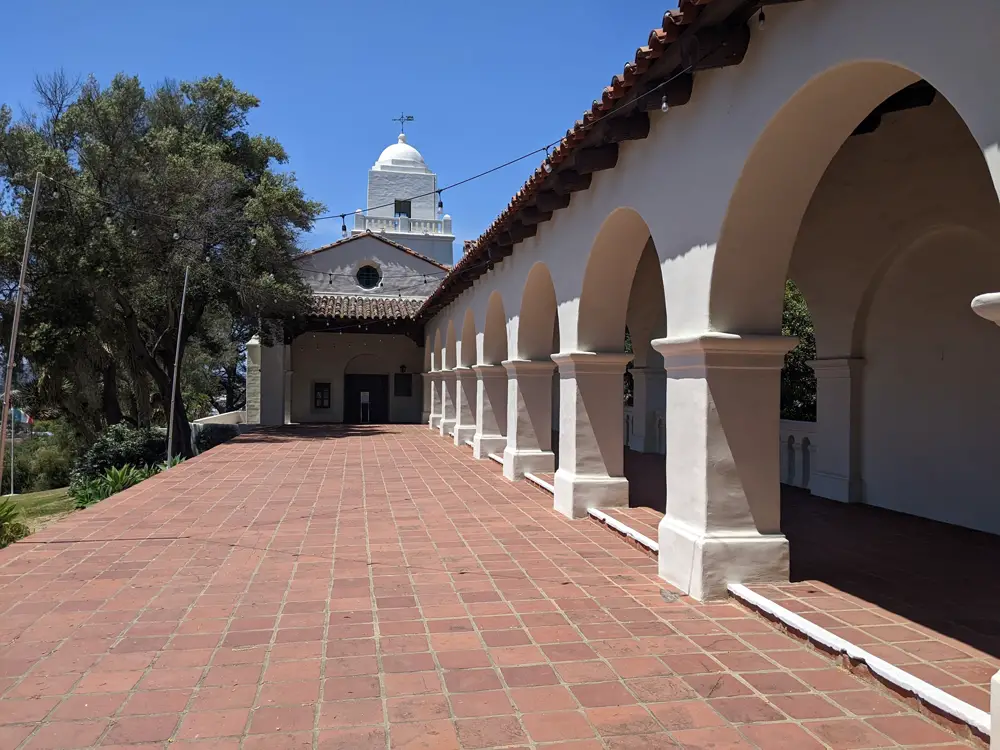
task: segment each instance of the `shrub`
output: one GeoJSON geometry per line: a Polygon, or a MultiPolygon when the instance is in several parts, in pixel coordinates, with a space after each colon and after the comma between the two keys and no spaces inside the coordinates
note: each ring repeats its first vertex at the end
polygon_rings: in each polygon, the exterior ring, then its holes
{"type": "Polygon", "coordinates": [[[76,507],[81,509],[92,505],[138,484],[159,472],[160,467],[150,467],[138,468],[131,465],[120,467],[112,467],[106,470],[103,476],[93,479],[76,481],[70,488],[70,495],[74,499],[76,507]]]}
{"type": "Polygon", "coordinates": [[[147,428],[135,428],[123,423],[109,427],[79,459],[72,473],[72,482],[76,484],[103,477],[109,468],[116,468],[156,465],[163,460],[166,450],[166,436],[164,431],[147,428]]]}
{"type": "Polygon", "coordinates": [[[236,437],[240,434],[238,426],[231,424],[208,424],[198,425],[197,432],[195,439],[195,446],[198,452],[201,453],[236,437]]]}
{"type": "Polygon", "coordinates": [[[5,547],[29,535],[31,530],[22,520],[20,509],[12,500],[2,500],[0,504],[0,548],[5,547]]]}
{"type": "Polygon", "coordinates": [[[64,487],[70,483],[71,459],[66,452],[55,445],[51,445],[45,442],[34,453],[31,463],[32,478],[30,487],[32,491],[39,491],[64,487]]]}

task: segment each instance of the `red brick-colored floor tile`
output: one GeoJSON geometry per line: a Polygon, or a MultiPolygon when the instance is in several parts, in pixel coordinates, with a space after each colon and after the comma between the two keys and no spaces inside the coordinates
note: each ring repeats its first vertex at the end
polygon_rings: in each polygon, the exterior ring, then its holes
{"type": "Polygon", "coordinates": [[[740,730],[754,745],[762,750],[823,750],[823,745],[816,738],[811,736],[799,725],[790,723],[776,723],[772,724],[757,724],[744,726],[740,730]]]}
{"type": "Polygon", "coordinates": [[[457,694],[451,695],[451,704],[454,715],[459,718],[464,718],[510,714],[514,712],[511,701],[506,692],[502,691],[481,692],[457,694]]]}
{"type": "Polygon", "coordinates": [[[513,745],[525,741],[526,737],[519,720],[513,716],[460,719],[456,722],[459,741],[462,748],[471,750],[481,748],[503,747],[513,745]]]}
{"type": "Polygon", "coordinates": [[[619,682],[605,682],[579,685],[571,687],[571,691],[583,707],[620,706],[635,704],[637,699],[619,682]]]}
{"type": "Polygon", "coordinates": [[[98,721],[70,722],[51,722],[41,727],[37,733],[24,745],[24,750],[69,750],[89,747],[97,741],[108,725],[107,719],[98,721]]]}
{"type": "Polygon", "coordinates": [[[618,735],[631,735],[646,734],[662,731],[661,725],[645,707],[639,706],[615,706],[617,707],[593,708],[586,710],[586,716],[602,736],[618,735]]]}
{"type": "MultiPolygon", "coordinates": [[[[421,695],[387,699],[386,708],[389,722],[394,723],[416,721],[426,721],[449,718],[450,711],[447,699],[441,695],[421,695]]],[[[353,704],[345,704],[348,711],[353,704]]],[[[489,693],[483,693],[474,695],[489,695],[489,693]]]]}
{"type": "MultiPolygon", "coordinates": [[[[672,746],[811,750],[819,742],[837,748],[888,746],[931,737],[942,747],[969,745],[734,603],[665,602],[655,560],[592,521],[572,521],[552,511],[550,496],[526,483],[505,482],[493,461],[481,462],[420,426],[360,427],[303,426],[236,439],[0,552],[0,640],[17,644],[0,657],[0,748],[94,744],[119,750],[169,746],[189,750],[450,750],[496,747],[548,750],[658,750],[672,746]],[[97,548],[63,543],[87,537],[108,540],[97,548]]],[[[984,654],[828,585],[807,582],[766,588],[791,609],[873,643],[880,654],[904,659],[930,681],[980,704],[988,696],[980,683],[997,662],[984,654]]],[[[634,514],[654,538],[658,516],[652,509],[616,509],[622,515],[634,514]]]]}
{"type": "Polygon", "coordinates": [[[888,747],[894,744],[889,738],[865,723],[854,719],[840,719],[830,721],[808,722],[804,726],[834,750],[860,750],[870,748],[888,747]]]}
{"type": "MultiPolygon", "coordinates": [[[[386,746],[386,733],[383,727],[364,727],[321,731],[318,737],[317,750],[383,750],[386,746]]],[[[279,744],[261,745],[260,750],[292,750],[299,750],[298,746],[279,744]]],[[[311,735],[303,735],[304,741],[309,743],[302,746],[302,750],[311,750],[313,746],[311,735]]],[[[244,743],[244,750],[249,747],[244,743]]]]}
{"type": "Polygon", "coordinates": [[[528,714],[522,717],[526,729],[532,741],[541,743],[595,737],[595,732],[584,714],[576,711],[563,711],[565,712],[541,713],[528,714]]]}
{"type": "Polygon", "coordinates": [[[955,737],[921,716],[885,716],[868,719],[868,723],[876,729],[901,745],[911,745],[938,743],[943,743],[951,740],[955,737]]]}
{"type": "Polygon", "coordinates": [[[177,733],[177,738],[186,739],[207,738],[233,736],[242,737],[250,713],[249,709],[232,709],[226,710],[199,712],[188,713],[183,720],[177,733]]]}
{"type": "Polygon", "coordinates": [[[117,719],[106,736],[105,743],[134,744],[167,740],[173,733],[178,723],[178,716],[172,714],[163,715],[127,717],[117,719]]]}
{"type": "Polygon", "coordinates": [[[461,750],[456,730],[451,721],[433,721],[395,724],[390,727],[390,745],[395,750],[461,750]]]}

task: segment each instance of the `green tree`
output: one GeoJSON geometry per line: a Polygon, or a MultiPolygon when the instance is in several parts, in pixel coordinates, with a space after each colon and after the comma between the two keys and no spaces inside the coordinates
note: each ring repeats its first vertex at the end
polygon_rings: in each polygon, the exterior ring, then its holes
{"type": "Polygon", "coordinates": [[[323,206],[305,198],[291,173],[276,170],[288,157],[276,139],[248,132],[248,115],[260,102],[220,76],[182,83],[165,82],[147,91],[137,78],[118,74],[106,89],[91,78],[80,86],[59,74],[37,82],[42,112],[15,123],[9,106],[0,107],[0,296],[0,314],[9,321],[10,292],[16,280],[32,182],[37,169],[52,179],[43,182],[28,278],[28,294],[22,320],[23,350],[35,375],[34,396],[64,414],[83,435],[92,438],[106,425],[127,417],[141,425],[165,414],[172,392],[179,392],[175,429],[182,454],[192,453],[184,388],[173,382],[172,369],[184,271],[191,268],[183,328],[179,333],[182,353],[191,345],[210,357],[217,349],[216,329],[238,319],[279,319],[303,310],[310,296],[293,265],[297,236],[311,225],[323,206]]]}
{"type": "Polygon", "coordinates": [[[799,337],[799,344],[786,355],[781,375],[781,417],[785,419],[815,421],[816,417],[816,379],[814,373],[807,363],[816,358],[816,348],[812,321],[803,295],[791,280],[786,280],[782,324],[782,335],[799,337]]]}

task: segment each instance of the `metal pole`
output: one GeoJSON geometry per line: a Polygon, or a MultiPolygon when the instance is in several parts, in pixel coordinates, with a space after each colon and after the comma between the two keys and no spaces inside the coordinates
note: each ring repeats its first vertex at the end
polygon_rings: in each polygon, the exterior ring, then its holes
{"type": "Polygon", "coordinates": [[[167,461],[168,467],[172,458],[175,406],[176,394],[179,389],[178,375],[181,347],[181,339],[188,282],[189,266],[186,265],[179,317],[177,338],[175,352],[175,359],[173,369],[172,390],[170,404],[170,412],[168,426],[168,438],[167,461]]]}
{"type": "MultiPolygon", "coordinates": [[[[7,354],[6,370],[4,392],[4,406],[0,423],[0,478],[2,476],[5,454],[5,445],[8,421],[10,417],[12,380],[13,370],[16,360],[15,355],[20,315],[22,304],[29,253],[35,219],[39,202],[42,174],[39,170],[36,175],[32,197],[27,230],[23,253],[17,294],[12,324],[11,342],[7,354]]],[[[13,476],[13,463],[10,469],[13,476]]]]}
{"type": "Polygon", "coordinates": [[[12,497],[15,493],[14,489],[15,487],[15,465],[14,458],[15,436],[15,420],[11,418],[11,447],[10,454],[11,452],[10,462],[10,494],[12,497]]]}

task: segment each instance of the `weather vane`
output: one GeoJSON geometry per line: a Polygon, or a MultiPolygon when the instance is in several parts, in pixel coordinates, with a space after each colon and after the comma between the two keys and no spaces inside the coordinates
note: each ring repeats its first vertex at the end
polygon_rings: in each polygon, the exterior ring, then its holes
{"type": "Polygon", "coordinates": [[[397,118],[393,118],[393,122],[400,122],[401,133],[405,133],[405,123],[414,121],[414,116],[405,114],[401,112],[400,116],[397,118]]]}

